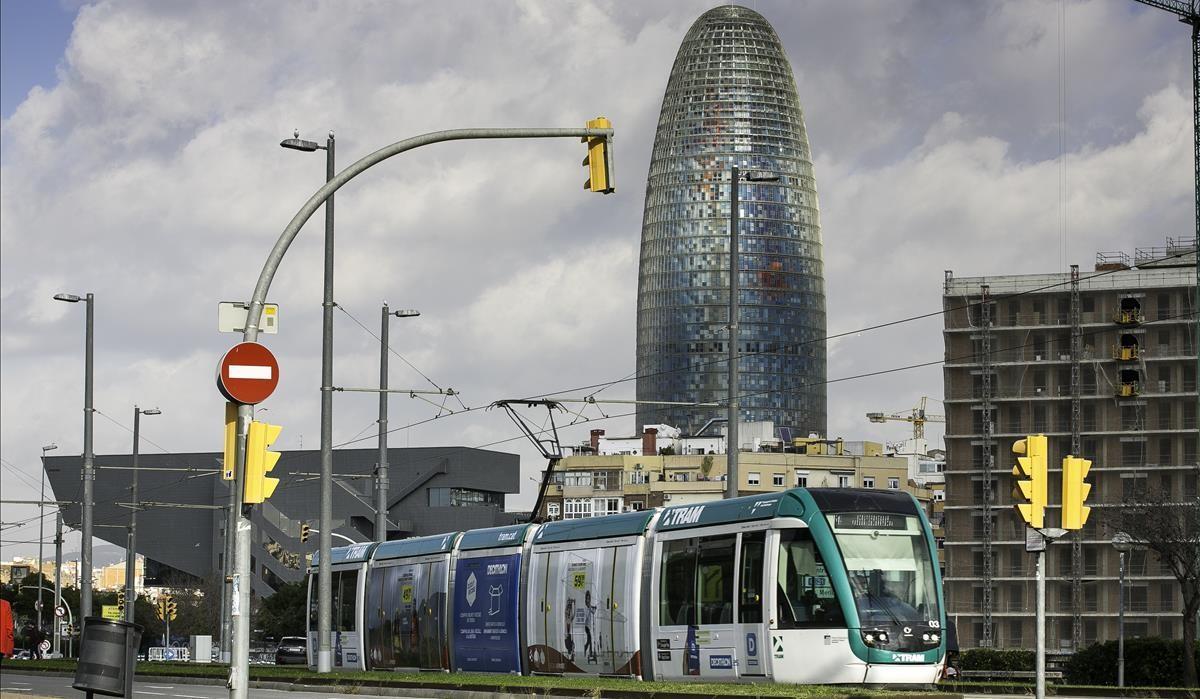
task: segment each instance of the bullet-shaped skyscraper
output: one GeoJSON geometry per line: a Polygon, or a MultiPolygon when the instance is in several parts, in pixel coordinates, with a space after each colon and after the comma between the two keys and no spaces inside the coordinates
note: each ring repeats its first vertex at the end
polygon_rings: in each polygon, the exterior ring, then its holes
{"type": "MultiPolygon", "coordinates": [[[[733,164],[741,169],[737,289],[739,294],[739,394],[742,421],[769,420],[799,436],[826,432],[826,323],[821,231],[811,155],[791,67],[776,32],[760,14],[741,6],[721,6],[705,13],[690,27],[676,56],[662,104],[648,177],[641,241],[637,324],[637,399],[647,401],[726,403],[727,397],[730,247],[730,177],[733,164]],[[746,182],[746,173],[780,177],[777,182],[746,182]]],[[[691,432],[726,414],[724,408],[639,404],[638,425],[669,424],[691,432]]]]}

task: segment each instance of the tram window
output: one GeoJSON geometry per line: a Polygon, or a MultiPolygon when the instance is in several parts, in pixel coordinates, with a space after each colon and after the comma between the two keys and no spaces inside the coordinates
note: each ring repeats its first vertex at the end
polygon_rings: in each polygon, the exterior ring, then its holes
{"type": "Polygon", "coordinates": [[[718,537],[710,537],[701,539],[699,544],[698,569],[700,593],[700,624],[733,624],[735,534],[718,537]]]}
{"type": "Polygon", "coordinates": [[[684,539],[664,542],[660,578],[660,625],[694,625],[696,614],[696,557],[697,549],[695,540],[684,539]]]}
{"type": "Polygon", "coordinates": [[[339,573],[337,582],[338,600],[336,607],[336,626],[334,630],[341,631],[355,631],[355,611],[357,580],[357,570],[344,570],[339,573]]]}
{"type": "Polygon", "coordinates": [[[845,627],[844,617],[825,565],[808,529],[787,529],[781,531],[778,572],[778,628],[827,627],[845,627]]]}
{"type": "Polygon", "coordinates": [[[765,532],[761,532],[743,533],[742,538],[741,567],[739,583],[741,592],[739,599],[738,623],[762,623],[762,592],[764,545],[765,532]]]}

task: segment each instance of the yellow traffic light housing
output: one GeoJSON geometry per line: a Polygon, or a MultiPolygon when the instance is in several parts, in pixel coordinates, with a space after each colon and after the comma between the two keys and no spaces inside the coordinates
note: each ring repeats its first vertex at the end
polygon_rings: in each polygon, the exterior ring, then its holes
{"type": "MultiPolygon", "coordinates": [[[[612,165],[611,136],[591,136],[580,139],[588,145],[588,154],[581,163],[589,169],[589,178],[584,184],[584,188],[594,192],[599,192],[607,194],[615,191],[614,175],[612,165]]],[[[587,122],[586,127],[590,129],[611,129],[612,123],[605,117],[598,117],[587,122]]]]}
{"type": "Polygon", "coordinates": [[[310,537],[310,531],[311,529],[309,524],[306,522],[301,525],[300,541],[303,543],[307,542],[310,537]]]}
{"type": "Polygon", "coordinates": [[[1013,493],[1016,511],[1027,524],[1036,529],[1041,529],[1045,526],[1044,517],[1048,499],[1047,466],[1047,438],[1042,434],[1015,441],[1012,447],[1013,453],[1018,454],[1017,465],[1012,468],[1012,475],[1018,477],[1013,493]]]}
{"type": "Polygon", "coordinates": [[[273,470],[281,455],[277,452],[269,451],[268,447],[277,439],[282,430],[281,426],[273,425],[252,420],[247,438],[245,476],[243,499],[244,504],[260,504],[272,495],[278,484],[278,479],[269,477],[266,474],[273,470]]]}
{"type": "Polygon", "coordinates": [[[165,607],[166,619],[172,621],[176,620],[177,616],[177,604],[173,598],[168,597],[166,601],[165,607]]]}
{"type": "Polygon", "coordinates": [[[125,610],[126,604],[126,596],[124,590],[120,590],[117,594],[117,603],[118,611],[123,614],[125,610]]]}
{"type": "Polygon", "coordinates": [[[236,480],[236,439],[237,405],[227,401],[225,411],[224,444],[222,471],[222,479],[229,481],[236,480]]]}
{"type": "Polygon", "coordinates": [[[1063,473],[1062,490],[1062,517],[1061,528],[1069,530],[1077,530],[1082,529],[1088,518],[1091,509],[1084,504],[1091,490],[1091,485],[1084,480],[1091,467],[1092,461],[1083,458],[1069,455],[1063,459],[1062,466],[1063,473]]]}

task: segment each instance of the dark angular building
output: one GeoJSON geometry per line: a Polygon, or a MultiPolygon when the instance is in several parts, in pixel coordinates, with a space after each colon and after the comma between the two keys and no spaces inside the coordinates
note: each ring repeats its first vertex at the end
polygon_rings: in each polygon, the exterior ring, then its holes
{"type": "MultiPolygon", "coordinates": [[[[722,6],[704,13],[689,29],[675,59],[661,109],[648,177],[641,241],[637,323],[637,399],[642,400],[725,403],[727,396],[728,295],[730,272],[730,166],[741,168],[738,273],[741,420],[769,420],[800,435],[826,432],[826,314],[819,212],[811,156],[792,71],[778,36],[762,16],[742,6],[722,6]],[[746,172],[778,176],[778,182],[746,182],[746,172]]],[[[724,417],[724,408],[644,405],[638,407],[638,425],[666,423],[692,433],[714,417],[724,417]]]]}
{"type": "MultiPolygon", "coordinates": [[[[229,487],[220,477],[221,453],[150,454],[139,455],[138,553],[146,556],[146,586],[194,587],[224,574],[224,545],[229,487]]],[[[389,539],[510,524],[516,515],[504,511],[505,495],[519,492],[519,455],[462,447],[390,448],[389,539]]],[[[281,480],[274,494],[253,512],[252,551],[253,590],[267,596],[281,583],[303,579],[305,570],[304,557],[316,550],[318,536],[300,542],[302,523],[318,528],[320,500],[320,451],[284,451],[271,475],[281,480]]],[[[333,531],[356,541],[374,540],[374,470],[379,456],[376,449],[346,449],[333,451],[333,531]]],[[[96,455],[94,536],[124,548],[131,480],[130,455],[96,455]]],[[[56,499],[77,502],[81,496],[81,456],[45,458],[49,481],[56,499]]],[[[64,524],[78,528],[81,518],[79,504],[63,506],[64,524]]],[[[346,543],[334,536],[334,547],[346,543]]]]}

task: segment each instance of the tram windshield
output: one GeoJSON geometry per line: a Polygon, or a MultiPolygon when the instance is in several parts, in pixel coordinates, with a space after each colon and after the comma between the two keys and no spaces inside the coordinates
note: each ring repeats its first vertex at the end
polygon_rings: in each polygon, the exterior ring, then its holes
{"type": "Polygon", "coordinates": [[[862,626],[927,624],[940,618],[936,586],[929,548],[917,517],[893,513],[836,513],[827,516],[841,551],[862,626]]]}

